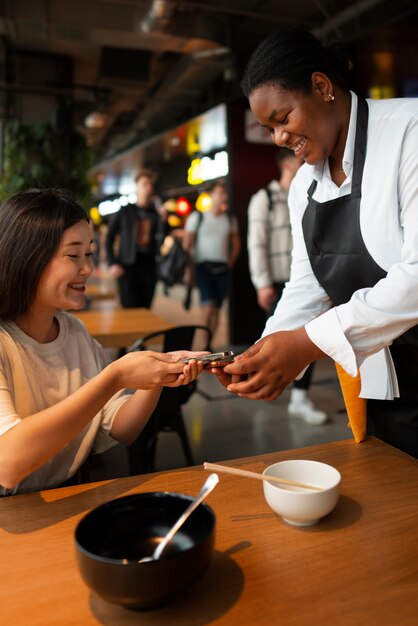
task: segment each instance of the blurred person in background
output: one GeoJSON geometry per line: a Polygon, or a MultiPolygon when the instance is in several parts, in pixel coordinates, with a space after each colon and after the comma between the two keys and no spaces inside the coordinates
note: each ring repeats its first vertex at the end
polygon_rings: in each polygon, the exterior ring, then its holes
{"type": "MultiPolygon", "coordinates": [[[[273,315],[276,306],[281,297],[290,274],[292,239],[288,203],[288,194],[290,185],[302,162],[293,152],[285,148],[276,153],[279,178],[271,182],[252,196],[248,209],[248,248],[250,276],[257,293],[258,304],[265,312],[267,317],[273,315]]],[[[304,419],[308,424],[321,425],[327,422],[327,414],[315,408],[307,393],[311,383],[314,365],[311,364],[301,379],[294,382],[291,389],[288,410],[290,416],[304,419]]]]}
{"type": "Polygon", "coordinates": [[[200,303],[202,314],[202,324],[209,327],[214,335],[218,325],[219,311],[228,292],[230,273],[236,262],[241,248],[241,242],[237,219],[229,211],[228,194],[225,184],[216,180],[205,189],[211,198],[210,208],[204,212],[194,211],[188,218],[185,225],[185,233],[183,241],[183,248],[190,253],[194,267],[195,279],[200,295],[200,303]]]}
{"type": "Polygon", "coordinates": [[[136,177],[136,204],[129,204],[123,207],[110,218],[106,242],[106,250],[109,272],[113,277],[117,278],[121,303],[124,308],[141,307],[150,308],[154,293],[157,280],[157,257],[162,237],[163,227],[162,219],[154,199],[154,186],[157,175],[149,170],[141,170],[136,177]],[[118,248],[116,251],[116,241],[118,237],[118,248]]]}

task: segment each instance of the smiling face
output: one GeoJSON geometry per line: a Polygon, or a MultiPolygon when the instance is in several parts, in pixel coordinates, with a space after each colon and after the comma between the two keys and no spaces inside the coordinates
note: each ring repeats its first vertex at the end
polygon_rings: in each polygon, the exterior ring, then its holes
{"type": "Polygon", "coordinates": [[[83,307],[85,300],[85,282],[91,274],[93,269],[92,254],[93,245],[91,228],[87,221],[82,220],[64,231],[59,245],[54,255],[41,274],[33,303],[31,307],[31,311],[54,313],[58,309],[76,310],[83,307]]]}
{"type": "Polygon", "coordinates": [[[273,142],[278,146],[292,149],[295,155],[311,165],[319,162],[330,156],[336,157],[343,153],[348,125],[348,120],[343,120],[337,113],[334,103],[328,95],[333,92],[331,84],[323,79],[323,75],[317,73],[312,76],[312,88],[309,93],[287,90],[277,84],[264,84],[259,86],[250,94],[249,99],[251,109],[261,125],[270,131],[273,142]]]}

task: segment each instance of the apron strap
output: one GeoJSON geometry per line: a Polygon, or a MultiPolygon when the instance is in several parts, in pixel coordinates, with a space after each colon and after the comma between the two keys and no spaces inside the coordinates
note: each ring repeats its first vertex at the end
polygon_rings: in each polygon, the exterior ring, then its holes
{"type": "Polygon", "coordinates": [[[361,188],[364,165],[366,153],[367,139],[368,115],[369,115],[368,106],[366,100],[359,97],[358,99],[357,122],[354,159],[352,184],[351,197],[361,198],[361,188]]]}
{"type": "MultiPolygon", "coordinates": [[[[368,106],[366,100],[359,97],[358,101],[357,124],[356,131],[354,160],[352,184],[351,197],[361,198],[361,188],[364,165],[366,153],[367,139],[368,115],[368,106]]],[[[311,200],[317,186],[317,182],[314,178],[307,192],[308,200],[311,200]]]]}
{"type": "Polygon", "coordinates": [[[317,184],[317,180],[314,179],[311,184],[307,192],[308,200],[311,200],[316,188],[317,184]]]}

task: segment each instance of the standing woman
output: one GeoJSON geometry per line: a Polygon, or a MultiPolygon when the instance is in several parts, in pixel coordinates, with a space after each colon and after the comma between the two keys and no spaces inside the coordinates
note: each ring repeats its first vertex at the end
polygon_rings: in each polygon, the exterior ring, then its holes
{"type": "Polygon", "coordinates": [[[84,306],[85,284],[92,271],[92,232],[85,211],[65,193],[57,190],[32,190],[16,194],[0,206],[0,496],[58,486],[73,476],[84,462],[92,448],[101,452],[112,445],[112,439],[128,444],[136,438],[156,406],[163,385],[172,387],[189,383],[202,370],[203,364],[194,360],[187,366],[179,362],[180,356],[196,356],[200,353],[161,354],[147,351],[131,353],[110,364],[100,345],[90,336],[82,323],[64,309],[77,310],[84,306]]]}
{"type": "Polygon", "coordinates": [[[361,396],[367,399],[368,432],[412,455],[418,456],[418,328],[418,209],[418,101],[414,99],[365,100],[348,90],[346,80],[349,65],[342,44],[325,47],[308,31],[283,29],[269,36],[255,51],[248,64],[242,84],[253,112],[261,125],[270,131],[274,143],[290,149],[304,161],[291,186],[289,200],[294,244],[291,277],[273,317],[267,323],[263,338],[224,370],[221,380],[233,392],[249,398],[274,399],[313,361],[329,355],[352,377],[361,374],[361,396]]]}

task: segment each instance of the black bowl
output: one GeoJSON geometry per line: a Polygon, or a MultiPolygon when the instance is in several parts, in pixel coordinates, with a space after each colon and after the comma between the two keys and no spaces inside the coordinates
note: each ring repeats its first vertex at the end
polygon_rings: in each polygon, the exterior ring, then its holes
{"type": "Polygon", "coordinates": [[[205,503],[200,504],[179,530],[158,560],[139,563],[140,558],[151,555],[158,542],[168,531],[194,498],[182,494],[165,492],[148,492],[115,499],[94,509],[81,519],[75,530],[75,540],[78,565],[84,581],[93,592],[107,601],[133,609],[151,608],[164,604],[192,583],[208,566],[213,552],[215,536],[215,514],[205,503]]]}

